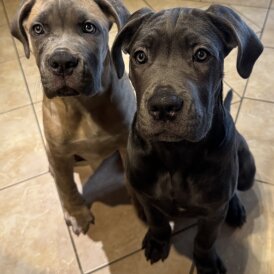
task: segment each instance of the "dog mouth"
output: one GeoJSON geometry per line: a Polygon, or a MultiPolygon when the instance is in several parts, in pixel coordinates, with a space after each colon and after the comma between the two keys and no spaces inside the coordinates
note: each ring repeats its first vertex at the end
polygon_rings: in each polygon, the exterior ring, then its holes
{"type": "Polygon", "coordinates": [[[61,97],[77,97],[82,95],[85,96],[92,96],[94,89],[94,85],[92,77],[88,77],[88,75],[81,73],[77,73],[70,75],[72,76],[64,77],[55,76],[50,73],[45,72],[44,74],[41,74],[41,80],[42,84],[45,94],[48,98],[61,97]]]}
{"type": "Polygon", "coordinates": [[[63,97],[67,97],[78,96],[81,94],[76,90],[67,86],[64,86],[64,87],[56,91],[56,96],[63,97]]]}
{"type": "Polygon", "coordinates": [[[72,85],[68,83],[59,83],[55,82],[55,86],[53,86],[47,83],[43,83],[43,88],[46,96],[50,99],[56,97],[77,97],[82,95],[85,96],[92,96],[92,88],[90,84],[88,85],[83,85],[83,84],[79,86],[75,85],[72,85]]]}
{"type": "Polygon", "coordinates": [[[162,125],[149,125],[145,125],[137,122],[137,130],[142,136],[148,140],[155,142],[179,142],[183,141],[194,142],[199,142],[204,136],[203,130],[200,128],[200,124],[196,121],[182,125],[178,124],[168,123],[168,125],[162,123],[162,125]]]}
{"type": "Polygon", "coordinates": [[[176,135],[178,134],[172,134],[171,132],[165,131],[161,131],[163,132],[160,132],[152,134],[148,137],[151,141],[166,142],[179,142],[183,140],[182,136],[176,135]]]}
{"type": "Polygon", "coordinates": [[[57,97],[76,97],[82,95],[77,90],[67,86],[62,86],[64,87],[54,90],[54,91],[45,87],[44,86],[44,91],[47,98],[51,99],[57,97]]]}
{"type": "Polygon", "coordinates": [[[192,130],[188,130],[190,131],[186,131],[183,133],[179,134],[171,132],[165,131],[160,132],[151,134],[149,134],[145,137],[149,140],[155,142],[180,142],[185,141],[193,143],[200,142],[203,137],[199,135],[199,136],[192,130]]]}

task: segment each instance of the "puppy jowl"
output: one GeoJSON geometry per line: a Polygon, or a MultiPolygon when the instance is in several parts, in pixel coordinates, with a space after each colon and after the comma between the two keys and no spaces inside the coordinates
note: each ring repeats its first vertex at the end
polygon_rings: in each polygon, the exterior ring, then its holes
{"type": "Polygon", "coordinates": [[[237,194],[238,190],[247,190],[252,186],[255,174],[255,162],[246,142],[236,128],[229,112],[232,95],[231,90],[223,102],[222,89],[224,59],[234,47],[238,47],[237,70],[241,77],[246,78],[251,74],[253,66],[263,50],[263,46],[255,34],[232,9],[218,5],[212,5],[205,11],[194,9],[180,8],[165,10],[156,13],[148,9],[141,9],[132,15],[115,40],[112,51],[113,60],[119,77],[123,76],[124,66],[121,51],[130,54],[130,78],[136,92],[137,102],[137,110],[130,134],[127,151],[128,155],[127,174],[129,187],[132,191],[135,203],[149,228],[143,242],[146,258],[153,263],[167,258],[169,252],[171,235],[170,218],[193,216],[198,217],[198,232],[195,240],[193,257],[199,274],[212,273],[225,273],[226,269],[214,246],[221,225],[225,220],[230,226],[241,227],[246,219],[245,210],[237,194]]]}
{"type": "Polygon", "coordinates": [[[121,29],[130,14],[120,1],[115,0],[58,0],[24,0],[21,4],[12,24],[12,33],[23,45],[27,59],[33,54],[40,72],[44,92],[43,103],[43,123],[47,146],[47,153],[51,171],[53,175],[61,198],[67,224],[71,225],[74,232],[78,234],[87,232],[90,224],[94,222],[94,217],[87,205],[88,203],[78,191],[73,178],[73,170],[75,159],[84,159],[96,169],[104,159],[116,152],[125,150],[129,130],[133,116],[132,112],[135,108],[135,97],[127,75],[120,80],[116,75],[110,55],[108,44],[109,31],[114,23],[121,29]]]}

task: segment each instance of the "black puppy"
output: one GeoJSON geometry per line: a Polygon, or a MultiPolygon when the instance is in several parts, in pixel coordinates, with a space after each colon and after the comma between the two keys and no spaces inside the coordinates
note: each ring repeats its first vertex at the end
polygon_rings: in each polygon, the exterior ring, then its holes
{"type": "Polygon", "coordinates": [[[242,226],[246,219],[245,210],[237,195],[237,190],[247,190],[252,186],[255,173],[255,165],[253,157],[243,137],[238,133],[228,110],[232,96],[230,92],[224,105],[222,95],[223,63],[226,56],[234,47],[238,47],[237,71],[244,78],[249,77],[255,62],[264,48],[255,34],[232,9],[218,5],[214,5],[205,11],[194,9],[179,8],[161,11],[156,13],[148,9],[142,9],[133,14],[116,39],[112,52],[113,58],[119,78],[123,75],[124,67],[121,50],[130,54],[130,78],[136,91],[137,99],[137,111],[129,139],[127,171],[129,187],[134,197],[135,204],[139,205],[149,228],[143,242],[146,257],[152,263],[167,258],[170,249],[171,229],[168,217],[198,216],[198,230],[194,246],[194,258],[199,274],[226,273],[225,268],[215,249],[214,244],[220,227],[224,220],[229,224],[236,227],[242,226]]]}

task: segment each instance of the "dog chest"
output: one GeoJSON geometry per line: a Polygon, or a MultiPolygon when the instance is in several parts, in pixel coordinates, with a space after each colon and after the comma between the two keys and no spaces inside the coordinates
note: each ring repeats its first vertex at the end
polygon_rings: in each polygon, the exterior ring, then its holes
{"type": "Polygon", "coordinates": [[[174,217],[183,215],[188,216],[197,215],[201,215],[205,213],[204,205],[205,205],[204,193],[195,188],[195,185],[191,179],[192,178],[184,178],[180,173],[172,175],[167,172],[158,177],[157,183],[156,183],[151,186],[147,193],[151,202],[168,215],[174,217]]]}
{"type": "Polygon", "coordinates": [[[235,151],[232,149],[225,153],[221,153],[220,150],[209,149],[203,145],[187,145],[175,143],[168,144],[164,143],[157,143],[146,147],[139,143],[132,137],[129,147],[129,180],[132,185],[138,192],[146,195],[150,202],[169,215],[175,216],[186,215],[188,211],[197,215],[202,214],[206,214],[221,206],[229,200],[231,196],[236,182],[237,174],[237,159],[234,157],[235,151]]]}
{"type": "Polygon", "coordinates": [[[87,154],[104,157],[115,151],[120,144],[125,141],[127,135],[126,129],[122,129],[118,132],[108,132],[101,124],[96,121],[92,115],[81,108],[80,110],[74,106],[74,108],[67,107],[60,101],[49,104],[45,103],[43,109],[45,133],[47,138],[47,142],[58,152],[68,154],[75,154],[87,157],[87,154]]]}
{"type": "Polygon", "coordinates": [[[219,185],[218,182],[210,179],[212,178],[207,174],[200,174],[200,176],[196,176],[180,170],[171,175],[168,171],[160,174],[155,182],[148,185],[145,189],[145,193],[147,197],[153,205],[162,211],[162,212],[171,217],[193,217],[204,216],[208,214],[213,210],[219,207],[226,202],[230,193],[221,181],[219,185]]]}
{"type": "Polygon", "coordinates": [[[89,151],[91,153],[101,154],[105,154],[104,151],[108,151],[117,148],[118,144],[122,142],[122,137],[123,139],[126,133],[120,132],[121,133],[112,134],[108,132],[101,127],[90,118],[82,119],[81,123],[71,139],[70,142],[78,151],[82,151],[86,153],[89,151]]]}

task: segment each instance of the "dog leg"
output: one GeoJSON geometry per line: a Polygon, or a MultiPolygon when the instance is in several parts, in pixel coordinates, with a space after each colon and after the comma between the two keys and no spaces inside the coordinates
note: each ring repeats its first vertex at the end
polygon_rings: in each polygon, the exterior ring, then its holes
{"type": "Polygon", "coordinates": [[[226,273],[226,269],[222,261],[218,255],[215,249],[215,245],[214,244],[218,234],[220,228],[223,222],[225,216],[222,212],[222,214],[208,218],[204,219],[200,219],[198,223],[198,232],[195,239],[194,250],[194,259],[197,269],[197,274],[221,274],[226,273]]]}
{"type": "Polygon", "coordinates": [[[233,197],[231,199],[229,203],[229,206],[228,211],[226,217],[226,223],[231,226],[234,227],[240,227],[245,223],[246,219],[246,213],[245,208],[239,199],[236,193],[235,193],[233,197]]]}
{"type": "Polygon", "coordinates": [[[164,261],[168,257],[170,249],[171,235],[171,228],[169,224],[168,220],[159,210],[145,202],[143,198],[141,201],[140,201],[144,208],[145,216],[149,229],[145,236],[143,240],[142,247],[144,251],[146,259],[152,264],[160,260],[164,261]]]}
{"type": "Polygon", "coordinates": [[[87,206],[86,206],[83,198],[78,191],[75,183],[73,177],[73,169],[74,159],[73,157],[67,158],[59,158],[55,156],[53,157],[49,157],[50,167],[52,173],[54,177],[55,181],[64,211],[64,215],[67,225],[73,226],[72,227],[73,232],[77,235],[81,233],[87,233],[90,223],[94,223],[94,217],[87,206]]]}
{"type": "Polygon", "coordinates": [[[243,137],[237,132],[238,144],[238,155],[239,167],[238,186],[238,190],[244,191],[249,189],[253,186],[256,170],[255,162],[253,156],[250,151],[248,145],[243,137]]]}
{"type": "Polygon", "coordinates": [[[143,206],[141,204],[137,198],[134,192],[133,191],[129,191],[129,194],[131,198],[131,201],[133,205],[137,215],[139,219],[147,225],[148,225],[148,223],[144,210],[143,206]]]}

